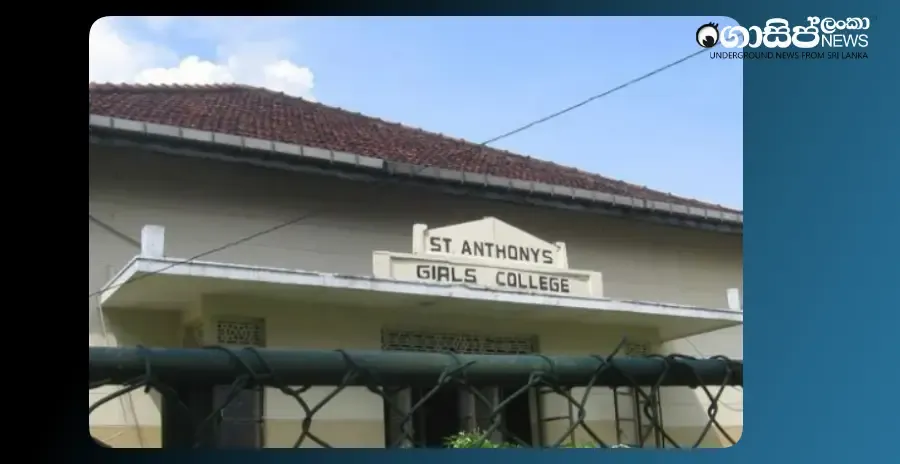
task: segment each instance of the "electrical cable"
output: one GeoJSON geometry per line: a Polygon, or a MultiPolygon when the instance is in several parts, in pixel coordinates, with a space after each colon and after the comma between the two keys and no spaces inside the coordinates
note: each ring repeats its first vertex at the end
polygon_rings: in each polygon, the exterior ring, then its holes
{"type": "MultiPolygon", "coordinates": [[[[145,447],[145,442],[133,396],[130,392],[129,394],[120,396],[118,399],[122,412],[124,421],[128,423],[129,413],[133,421],[134,429],[141,449],[145,447]],[[126,400],[128,404],[126,407],[126,400]]],[[[97,225],[112,235],[139,249],[141,246],[139,241],[132,238],[125,233],[97,218],[89,212],[89,221],[97,225]]],[[[106,347],[115,346],[111,340],[110,334],[102,306],[97,300],[96,305],[96,311],[102,337],[106,347]]],[[[121,431],[101,441],[109,445],[113,439],[125,433],[121,431]]],[[[111,277],[107,272],[107,278],[111,277]]]]}
{"type": "MultiPolygon", "coordinates": [[[[96,296],[108,291],[166,271],[175,267],[189,263],[218,252],[245,243],[254,239],[291,226],[308,219],[322,212],[324,210],[315,210],[290,220],[203,252],[181,261],[176,262],[150,273],[142,274],[124,282],[115,285],[107,286],[89,294],[89,298],[96,296]]],[[[702,49],[658,68],[611,89],[592,96],[578,103],[524,125],[518,128],[487,140],[476,145],[475,147],[482,147],[524,131],[574,110],[594,101],[609,95],[673,67],[707,51],[702,49]]],[[[417,174],[429,166],[427,158],[411,175],[417,174]]],[[[472,149],[465,150],[441,157],[453,156],[472,149]]]]}
{"type": "Polygon", "coordinates": [[[97,225],[111,234],[119,238],[127,243],[132,245],[140,249],[141,245],[140,241],[135,239],[120,231],[89,213],[89,221],[97,225]]]}
{"type": "Polygon", "coordinates": [[[586,105],[597,99],[602,98],[608,95],[652,76],[673,67],[705,52],[706,48],[702,50],[692,53],[682,58],[625,83],[599,94],[592,96],[587,99],[525,125],[481,143],[481,145],[487,145],[516,134],[524,131],[586,105]]]}

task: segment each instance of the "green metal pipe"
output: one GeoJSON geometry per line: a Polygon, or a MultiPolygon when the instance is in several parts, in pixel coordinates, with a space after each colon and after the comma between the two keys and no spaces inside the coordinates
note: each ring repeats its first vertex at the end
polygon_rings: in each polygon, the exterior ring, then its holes
{"type": "MultiPolygon", "coordinates": [[[[586,386],[602,364],[603,356],[466,355],[389,351],[275,349],[205,348],[195,349],[90,347],[90,381],[117,384],[148,374],[165,383],[230,384],[236,377],[252,371],[261,376],[273,372],[284,385],[314,385],[323,386],[344,384],[347,372],[369,373],[349,380],[347,385],[428,386],[435,385],[443,373],[457,370],[455,377],[462,378],[470,385],[512,386],[525,384],[536,371],[554,379],[551,384],[559,386],[586,386]]],[[[667,371],[661,386],[743,385],[743,361],[676,359],[618,357],[613,361],[617,369],[604,370],[592,385],[599,386],[652,386],[667,371]],[[622,371],[631,377],[634,383],[623,376],[622,371]]],[[[263,381],[270,386],[273,381],[263,381]]]]}

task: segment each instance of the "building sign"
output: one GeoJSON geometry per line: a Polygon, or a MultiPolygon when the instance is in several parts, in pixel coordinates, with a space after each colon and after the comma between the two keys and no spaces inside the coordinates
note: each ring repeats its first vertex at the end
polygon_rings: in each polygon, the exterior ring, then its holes
{"type": "Polygon", "coordinates": [[[409,281],[415,281],[486,288],[498,291],[534,293],[562,296],[602,297],[602,279],[599,272],[569,270],[566,246],[563,242],[549,243],[497,219],[489,217],[480,220],[434,229],[422,224],[413,225],[413,245],[411,254],[376,251],[373,255],[373,269],[375,277],[409,281]]]}

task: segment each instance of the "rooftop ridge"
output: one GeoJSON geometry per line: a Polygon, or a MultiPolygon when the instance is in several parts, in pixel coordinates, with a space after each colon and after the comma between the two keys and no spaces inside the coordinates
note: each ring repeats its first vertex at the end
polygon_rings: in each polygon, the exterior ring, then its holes
{"type": "Polygon", "coordinates": [[[260,87],[256,87],[244,84],[226,83],[192,84],[150,84],[128,83],[98,82],[89,82],[89,89],[100,91],[110,90],[137,91],[174,91],[181,90],[185,91],[204,90],[262,90],[271,91],[260,87]]]}

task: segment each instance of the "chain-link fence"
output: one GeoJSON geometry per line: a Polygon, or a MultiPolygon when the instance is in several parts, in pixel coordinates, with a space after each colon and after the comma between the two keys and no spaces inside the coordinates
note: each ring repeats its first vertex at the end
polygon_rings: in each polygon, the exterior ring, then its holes
{"type": "Polygon", "coordinates": [[[318,350],[286,350],[216,346],[194,349],[90,347],[90,389],[113,385],[122,387],[91,405],[90,415],[103,405],[138,390],[153,391],[160,398],[161,442],[163,448],[208,448],[262,446],[262,439],[248,443],[235,438],[231,408],[255,396],[260,399],[255,410],[259,431],[266,428],[261,397],[281,394],[294,400],[302,412],[293,446],[333,447],[328,438],[314,431],[313,422],[326,406],[347,400],[347,391],[365,389],[372,395],[366,398],[384,403],[383,425],[386,447],[442,446],[452,436],[465,439],[466,447],[613,447],[619,445],[646,447],[699,447],[711,433],[728,444],[736,441],[717,419],[725,390],[743,386],[743,362],[719,356],[703,359],[680,355],[619,356],[617,351],[605,356],[477,355],[391,351],[318,350]],[[660,391],[675,386],[689,388],[705,406],[703,422],[696,437],[678,439],[664,426],[660,391]],[[596,431],[589,412],[599,408],[614,416],[615,432],[612,436],[596,431]],[[551,417],[539,400],[545,394],[555,395],[561,416],[551,417]],[[475,414],[470,422],[459,408],[466,403],[475,414]],[[307,393],[322,388],[329,390],[312,401],[307,393]],[[548,437],[546,431],[557,420],[558,436],[548,437]],[[596,404],[597,392],[605,392],[608,404],[596,404]],[[445,397],[443,410],[435,401],[445,397]],[[513,415],[515,407],[524,412],[513,415]]]}

